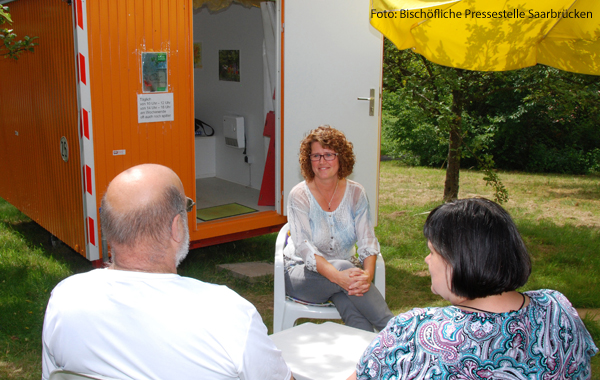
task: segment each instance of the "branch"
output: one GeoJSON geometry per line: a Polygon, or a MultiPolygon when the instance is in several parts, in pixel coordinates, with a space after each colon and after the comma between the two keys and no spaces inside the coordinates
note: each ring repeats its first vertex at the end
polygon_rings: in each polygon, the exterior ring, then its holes
{"type": "MultiPolygon", "coordinates": [[[[37,44],[32,41],[39,37],[32,37],[26,36],[21,40],[15,40],[17,36],[12,30],[14,29],[0,28],[0,54],[2,54],[4,58],[9,58],[18,59],[21,54],[27,51],[31,51],[32,52],[37,44]]],[[[7,6],[0,5],[0,25],[7,23],[12,24],[12,20],[7,6]]]]}
{"type": "Polygon", "coordinates": [[[493,169],[495,164],[492,157],[488,155],[486,155],[484,160],[476,154],[470,147],[469,145],[465,143],[463,137],[459,133],[459,137],[461,141],[461,145],[467,148],[467,149],[473,156],[477,160],[479,168],[483,171],[484,175],[483,179],[486,181],[486,186],[490,185],[494,191],[494,199],[497,203],[501,204],[509,200],[508,191],[501,181],[497,173],[493,169]]]}
{"type": "Polygon", "coordinates": [[[429,75],[431,78],[435,77],[434,73],[432,71],[430,64],[430,62],[423,57],[423,56],[419,54],[419,56],[421,60],[429,74],[429,75]]]}

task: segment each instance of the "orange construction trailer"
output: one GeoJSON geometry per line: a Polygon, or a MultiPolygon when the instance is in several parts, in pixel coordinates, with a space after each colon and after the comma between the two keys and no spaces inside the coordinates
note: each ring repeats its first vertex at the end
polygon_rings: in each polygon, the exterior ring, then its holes
{"type": "Polygon", "coordinates": [[[187,195],[197,201],[189,221],[191,248],[221,243],[277,231],[286,221],[286,205],[289,189],[302,180],[298,162],[298,144],[307,131],[325,123],[341,129],[354,144],[357,161],[352,178],[365,186],[371,203],[371,213],[376,220],[379,166],[382,35],[369,25],[369,0],[279,0],[260,3],[254,0],[5,0],[13,19],[13,28],[19,36],[37,36],[38,47],[15,60],[0,57],[0,195],[67,245],[98,265],[109,258],[99,222],[99,204],[109,182],[121,171],[141,163],[160,163],[173,169],[181,178],[187,195]]]}

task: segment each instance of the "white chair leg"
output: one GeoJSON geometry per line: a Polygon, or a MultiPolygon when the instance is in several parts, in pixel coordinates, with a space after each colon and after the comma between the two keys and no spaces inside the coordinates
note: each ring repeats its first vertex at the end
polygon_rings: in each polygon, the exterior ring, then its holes
{"type": "Polygon", "coordinates": [[[284,321],[283,319],[284,315],[284,311],[282,310],[278,307],[276,307],[274,311],[273,320],[273,333],[276,333],[281,331],[285,328],[282,326],[284,325],[284,321]]]}
{"type": "Polygon", "coordinates": [[[282,330],[284,330],[293,327],[297,318],[291,313],[285,313],[285,310],[284,313],[282,325],[282,330]]]}

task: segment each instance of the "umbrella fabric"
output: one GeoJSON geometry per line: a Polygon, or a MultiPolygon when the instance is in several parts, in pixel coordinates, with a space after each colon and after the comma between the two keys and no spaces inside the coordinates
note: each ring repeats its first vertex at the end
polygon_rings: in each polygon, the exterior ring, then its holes
{"type": "Polygon", "coordinates": [[[587,74],[600,75],[600,0],[455,0],[451,1],[419,0],[371,0],[370,18],[371,24],[388,38],[400,49],[410,48],[434,62],[442,65],[480,71],[501,71],[517,69],[535,65],[539,63],[555,67],[562,70],[587,74]]]}

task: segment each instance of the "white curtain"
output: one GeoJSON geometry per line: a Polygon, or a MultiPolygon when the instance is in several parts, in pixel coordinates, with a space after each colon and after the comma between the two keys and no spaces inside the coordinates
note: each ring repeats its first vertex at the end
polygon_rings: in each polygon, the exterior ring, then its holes
{"type": "Polygon", "coordinates": [[[275,103],[273,98],[276,82],[276,56],[276,11],[274,2],[262,2],[260,3],[262,15],[264,36],[263,45],[264,91],[264,104],[265,114],[275,110],[275,103]]]}
{"type": "MultiPolygon", "coordinates": [[[[275,105],[274,94],[276,83],[276,31],[277,27],[276,22],[276,10],[274,1],[260,3],[263,25],[263,32],[264,36],[263,43],[263,52],[264,102],[264,109],[265,121],[267,113],[275,110],[275,105]]],[[[264,142],[265,156],[266,158],[269,145],[269,138],[264,136],[264,142]]]]}

